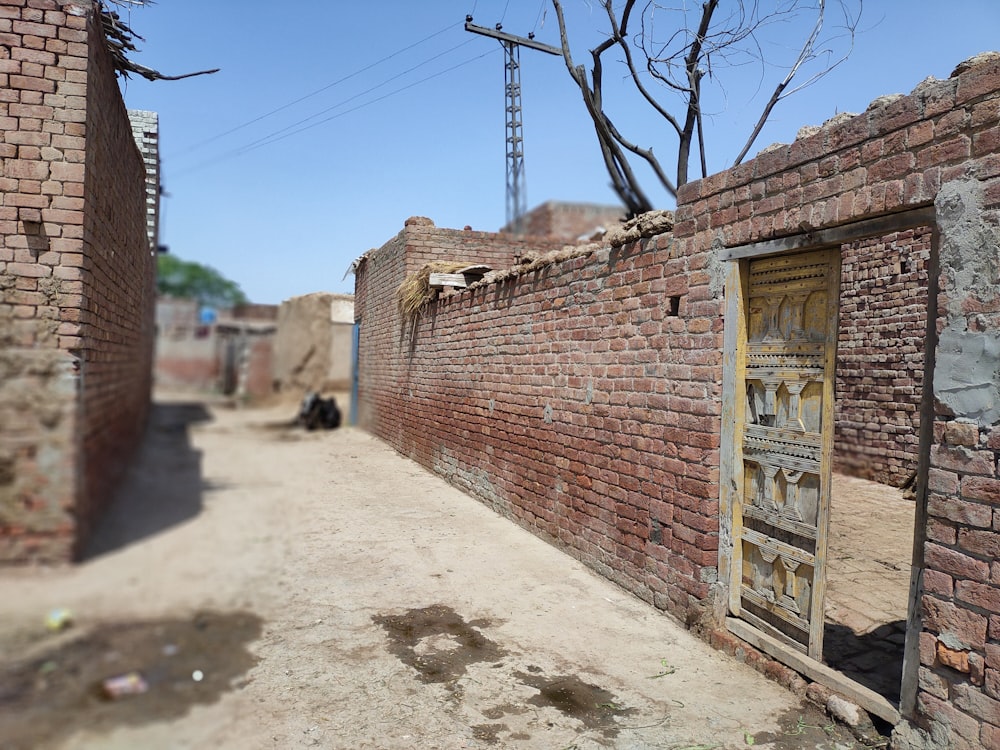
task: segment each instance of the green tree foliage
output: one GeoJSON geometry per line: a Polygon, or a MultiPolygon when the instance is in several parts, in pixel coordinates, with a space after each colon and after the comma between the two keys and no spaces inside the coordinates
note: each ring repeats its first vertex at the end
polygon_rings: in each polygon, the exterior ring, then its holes
{"type": "Polygon", "coordinates": [[[230,308],[236,305],[248,303],[248,299],[237,283],[228,279],[213,268],[193,262],[183,260],[170,254],[159,254],[158,259],[158,271],[157,290],[159,295],[198,300],[202,306],[217,308],[230,308]]]}

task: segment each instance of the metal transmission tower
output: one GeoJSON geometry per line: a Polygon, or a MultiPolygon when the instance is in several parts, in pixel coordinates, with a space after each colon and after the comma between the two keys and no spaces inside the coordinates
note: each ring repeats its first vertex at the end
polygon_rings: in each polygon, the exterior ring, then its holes
{"type": "Polygon", "coordinates": [[[506,218],[508,226],[512,226],[517,234],[522,233],[521,219],[526,211],[526,198],[524,164],[519,49],[522,46],[562,57],[560,49],[534,41],[533,34],[526,38],[502,32],[500,23],[494,30],[474,25],[471,16],[467,16],[465,26],[467,31],[498,39],[504,48],[505,54],[506,132],[506,218]]]}

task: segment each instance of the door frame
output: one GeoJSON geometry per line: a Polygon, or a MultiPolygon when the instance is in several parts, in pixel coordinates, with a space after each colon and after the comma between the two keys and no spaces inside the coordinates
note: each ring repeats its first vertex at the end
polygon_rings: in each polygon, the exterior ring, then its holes
{"type": "Polygon", "coordinates": [[[923,389],[920,406],[919,455],[916,485],[914,537],[900,703],[898,707],[880,695],[736,617],[726,616],[725,625],[730,632],[802,674],[855,700],[861,707],[895,725],[902,716],[912,716],[915,709],[919,663],[919,636],[922,626],[919,602],[922,586],[929,451],[933,435],[933,371],[936,342],[938,234],[933,204],[899,213],[864,219],[826,229],[720,249],[718,258],[725,266],[725,303],[720,457],[719,534],[719,558],[718,579],[726,588],[727,609],[734,592],[728,590],[732,579],[734,547],[733,511],[735,503],[743,496],[743,472],[734,470],[742,464],[742,434],[737,434],[736,425],[744,423],[746,398],[737,387],[742,378],[741,345],[746,339],[746,313],[749,260],[769,256],[807,252],[923,226],[930,226],[933,231],[928,277],[928,302],[923,389]]]}
{"type": "Polygon", "coordinates": [[[352,324],[352,344],[351,367],[351,390],[349,416],[349,424],[356,427],[358,423],[359,368],[361,318],[359,318],[352,324]]]}

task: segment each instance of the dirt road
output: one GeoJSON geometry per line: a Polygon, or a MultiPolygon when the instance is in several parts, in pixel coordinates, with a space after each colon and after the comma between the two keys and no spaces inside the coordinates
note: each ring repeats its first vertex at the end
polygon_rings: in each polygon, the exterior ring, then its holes
{"type": "Polygon", "coordinates": [[[287,426],[294,409],[237,410],[173,401],[158,404],[142,456],[95,540],[89,560],[71,569],[0,569],[0,749],[229,748],[686,748],[851,748],[855,743],[780,687],[700,642],[675,623],[355,428],[311,434],[287,426]],[[99,695],[104,678],[135,673],[142,692],[110,700],[99,695]],[[46,630],[42,620],[57,606],[71,611],[74,625],[59,633],[46,630]]]}

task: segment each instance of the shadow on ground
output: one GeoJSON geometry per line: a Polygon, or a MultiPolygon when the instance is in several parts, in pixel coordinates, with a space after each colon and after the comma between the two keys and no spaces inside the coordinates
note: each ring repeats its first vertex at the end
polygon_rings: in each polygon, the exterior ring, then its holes
{"type": "Polygon", "coordinates": [[[202,479],[201,452],[192,447],[189,428],[193,424],[210,421],[213,417],[201,402],[153,403],[143,441],[110,506],[98,522],[84,552],[83,559],[88,560],[114,551],[161,532],[195,517],[201,512],[204,491],[212,489],[202,479]]]}
{"type": "Polygon", "coordinates": [[[849,678],[873,690],[889,700],[899,704],[905,637],[905,619],[882,625],[869,633],[859,635],[846,626],[829,622],[825,623],[823,659],[828,666],[841,672],[849,678]]]}

